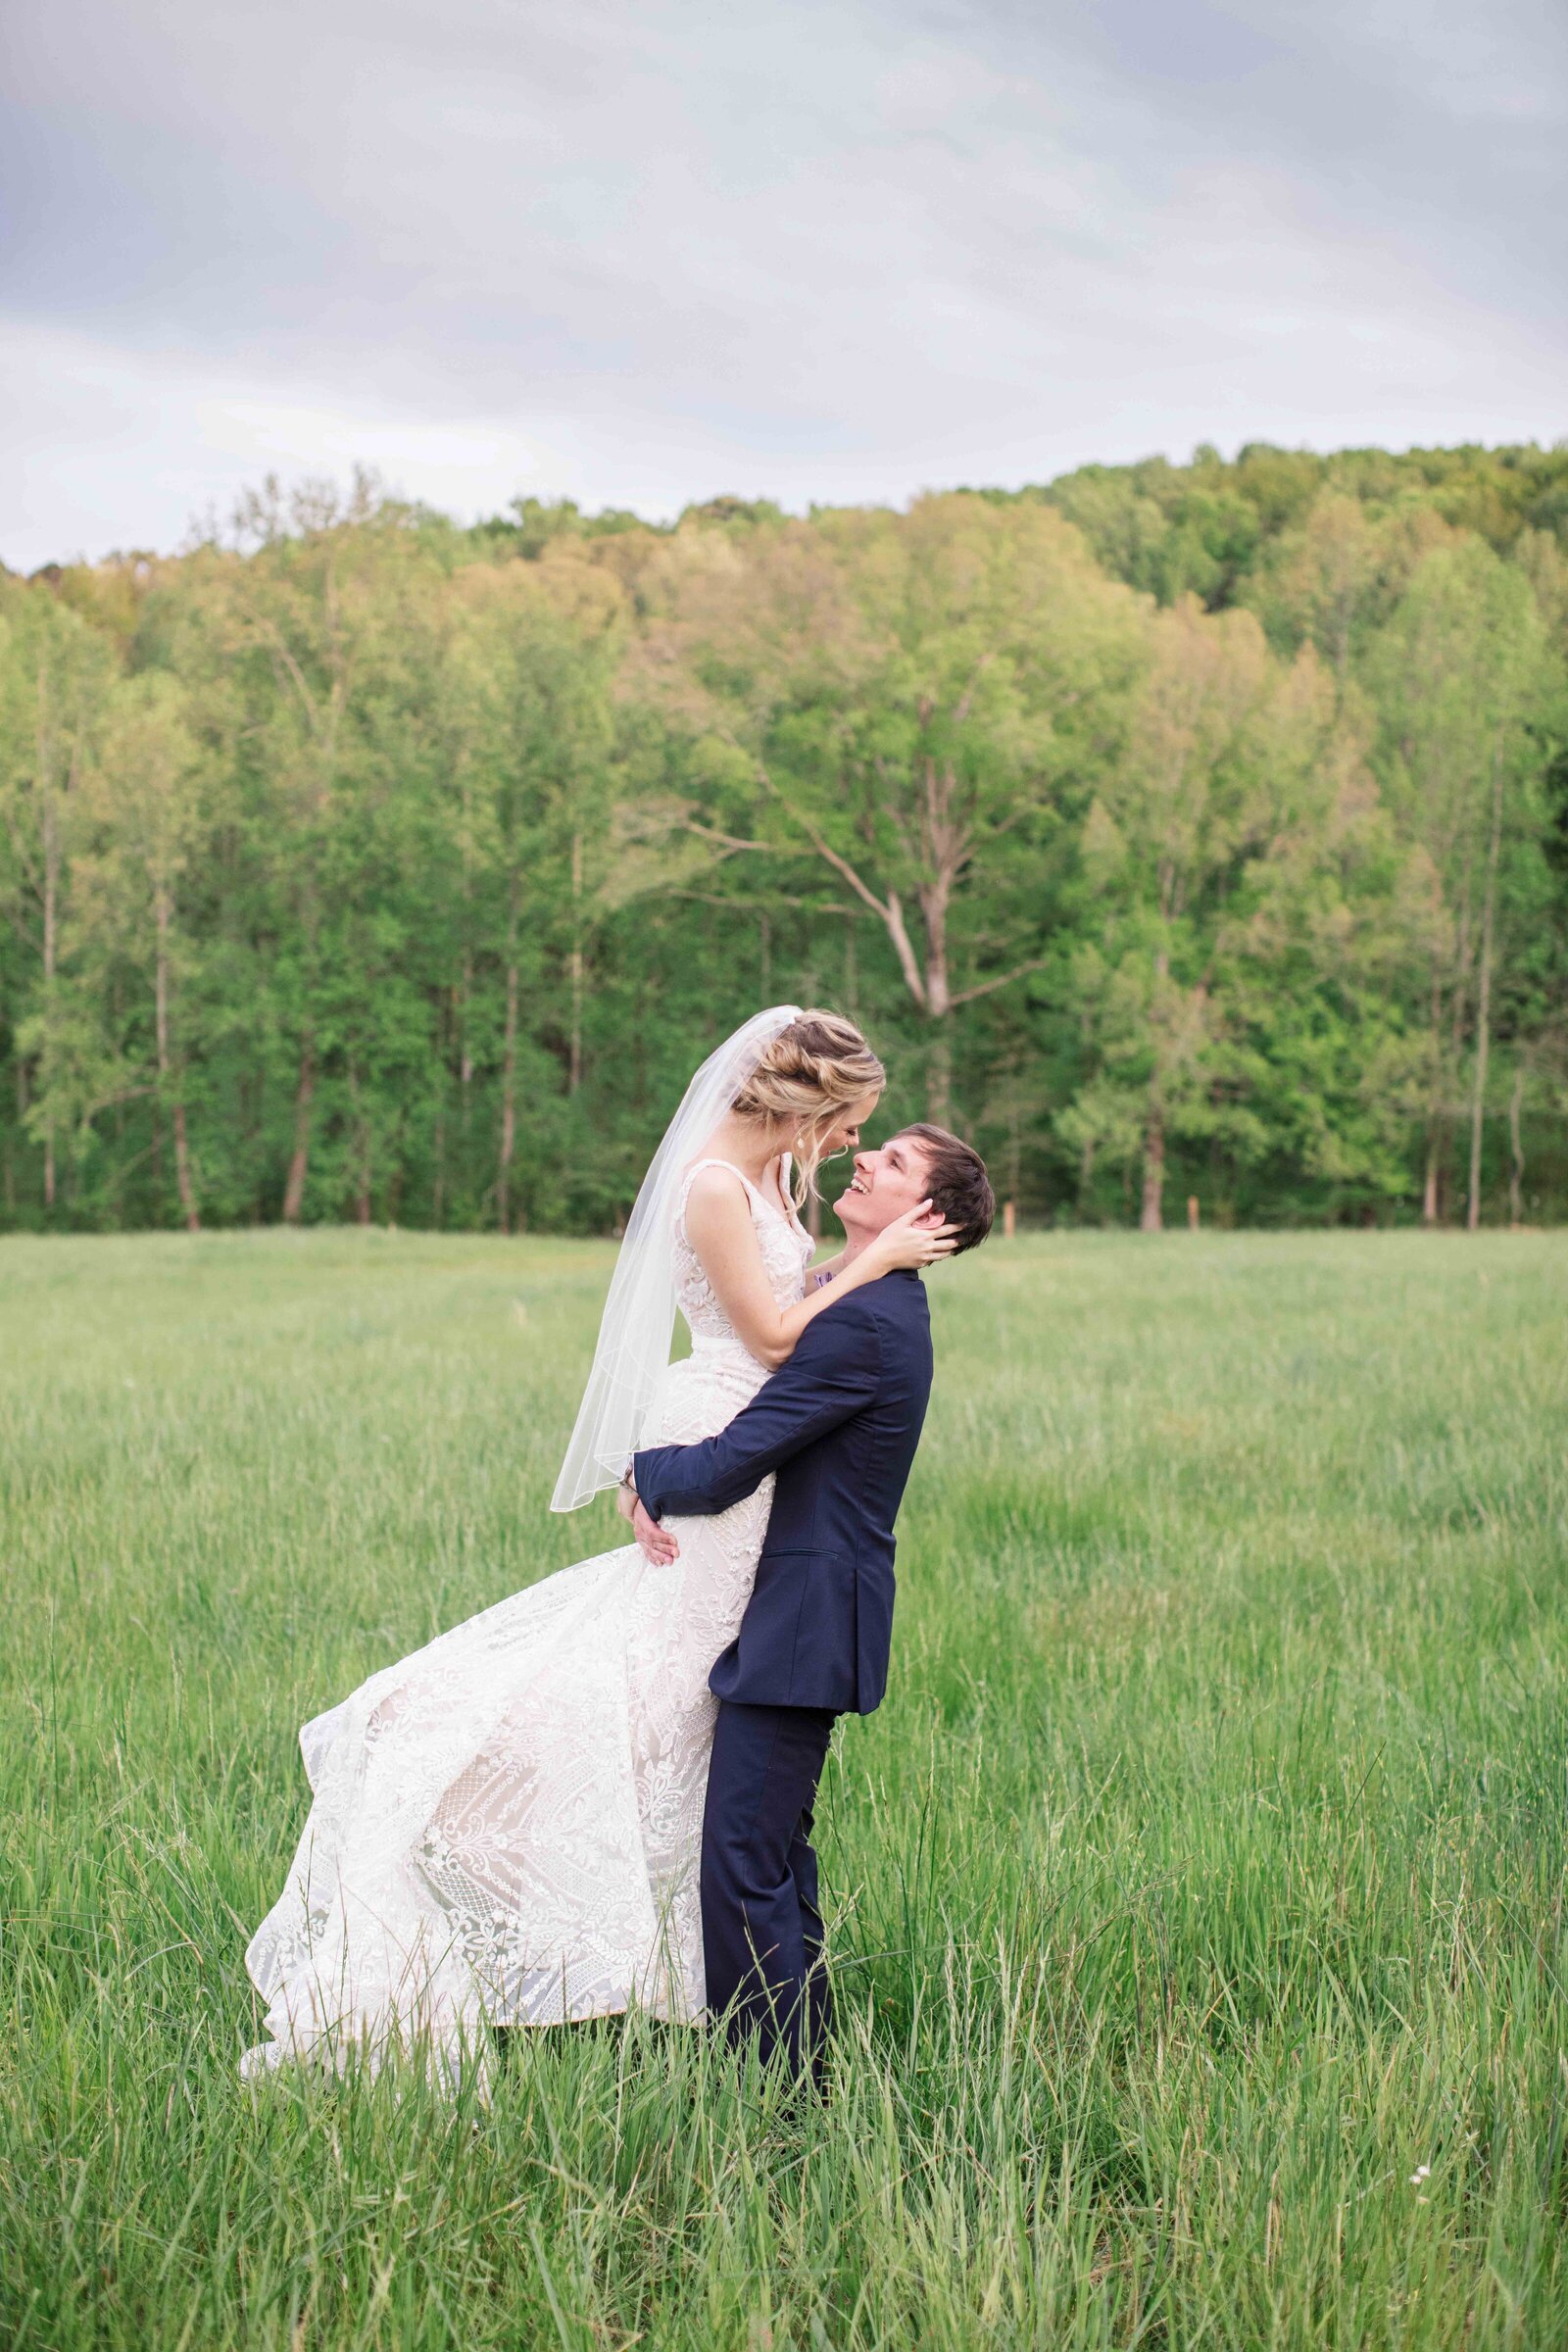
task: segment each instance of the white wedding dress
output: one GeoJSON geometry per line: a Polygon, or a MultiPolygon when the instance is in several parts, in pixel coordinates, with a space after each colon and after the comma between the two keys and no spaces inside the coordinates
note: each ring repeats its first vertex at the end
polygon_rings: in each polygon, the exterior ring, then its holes
{"type": "MultiPolygon", "coordinates": [[[[415,2046],[448,2080],[483,2056],[484,2024],[544,2026],[640,2007],[662,2019],[694,2020],[706,2004],[697,1867],[715,1705],[706,1684],[711,1664],[734,1637],[751,1592],[773,1494],[771,1476],[748,1498],[714,1517],[673,1521],[680,1558],[655,1567],[634,1544],[578,1563],[502,1601],[373,1677],[300,1734],[314,1801],[284,1890],[248,1946],[247,1969],[266,2003],[269,2039],[244,2056],[246,2075],[305,2056],[334,2064],[415,2046]]],[[[726,1319],[684,1234],[684,1205],[696,1162],[679,1189],[673,1244],[677,1300],[692,1333],[692,1354],[662,1374],[642,1442],[688,1443],[719,1432],[766,1379],[726,1319]]],[[[744,1177],[769,1284],[781,1308],[800,1300],[812,1245],[798,1220],[744,1177]]]]}

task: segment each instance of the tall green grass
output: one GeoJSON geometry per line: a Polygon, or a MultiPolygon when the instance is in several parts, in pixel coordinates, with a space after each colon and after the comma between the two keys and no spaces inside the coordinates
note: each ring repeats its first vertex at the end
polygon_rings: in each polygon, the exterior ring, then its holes
{"type": "Polygon", "coordinates": [[[804,2113],[700,2037],[630,2022],[525,2040],[484,2109],[400,2081],[239,2084],[234,2061],[256,2033],[242,1946],[277,1887],[305,1810],[297,1724],[434,1631],[609,1538],[609,1517],[546,1512],[610,1259],[598,1247],[337,1234],[0,1244],[0,1509],[5,1566],[4,2009],[0,2021],[0,2337],[20,2347],[662,2347],[1555,2346],[1568,2341],[1563,1774],[1568,1746],[1568,1246],[1552,1236],[1087,1238],[999,1244],[932,1279],[939,1381],[903,1525],[894,1684],[881,1714],[840,1728],[822,1808],[841,2013],[833,2103],[804,2113]]]}

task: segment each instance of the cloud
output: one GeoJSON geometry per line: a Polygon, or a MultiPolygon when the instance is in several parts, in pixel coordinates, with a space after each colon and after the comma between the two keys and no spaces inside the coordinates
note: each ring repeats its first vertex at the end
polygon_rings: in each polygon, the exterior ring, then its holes
{"type": "Polygon", "coordinates": [[[766,0],[725,13],[675,0],[576,10],[550,0],[265,0],[242,11],[30,0],[11,18],[10,110],[0,119],[0,204],[13,227],[3,316],[9,473],[0,543],[7,562],[177,540],[190,517],[266,470],[342,472],[360,456],[413,494],[471,514],[523,489],[665,513],[723,487],[786,499],[902,498],[926,483],[1037,479],[1073,463],[1258,437],[1316,443],[1556,436],[1562,429],[1565,96],[1561,30],[1548,0],[1501,0],[1484,21],[1457,0],[1326,0],[1310,14],[1277,0],[1102,0],[1094,10],[997,0],[967,6],[766,0]]]}

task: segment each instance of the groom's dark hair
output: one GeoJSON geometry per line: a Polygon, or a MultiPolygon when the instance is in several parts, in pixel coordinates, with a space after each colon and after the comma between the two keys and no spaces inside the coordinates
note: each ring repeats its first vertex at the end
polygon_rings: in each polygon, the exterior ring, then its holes
{"type": "Polygon", "coordinates": [[[958,1228],[954,1255],[979,1245],[988,1236],[995,1214],[995,1199],[983,1159],[974,1149],[941,1126],[919,1121],[899,1131],[901,1136],[920,1144],[928,1172],[928,1190],[934,1205],[946,1221],[958,1228]]]}

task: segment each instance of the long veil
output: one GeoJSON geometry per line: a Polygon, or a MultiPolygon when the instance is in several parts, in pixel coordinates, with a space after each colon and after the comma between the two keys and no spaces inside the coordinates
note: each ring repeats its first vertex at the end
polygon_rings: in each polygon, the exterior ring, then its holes
{"type": "Polygon", "coordinates": [[[717,1049],[696,1071],[645,1176],[629,1219],[608,1296],[589,1380],[551,1502],[553,1511],[570,1511],[618,1482],[637,1446],[655,1388],[668,1364],[677,1302],[673,1262],[674,1217],[682,1176],[774,1038],[800,1014],[797,1005],[778,1005],[756,1014],[717,1049]]]}

